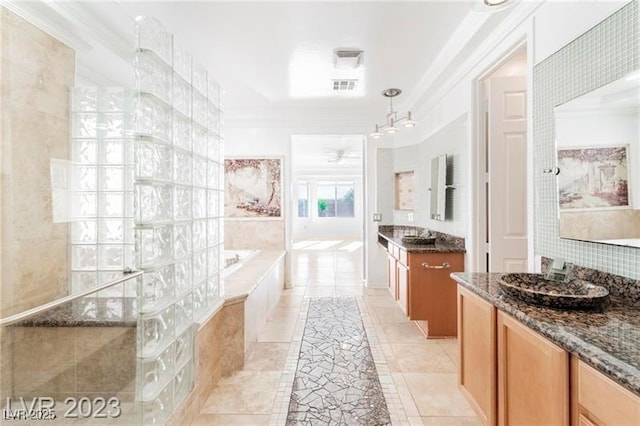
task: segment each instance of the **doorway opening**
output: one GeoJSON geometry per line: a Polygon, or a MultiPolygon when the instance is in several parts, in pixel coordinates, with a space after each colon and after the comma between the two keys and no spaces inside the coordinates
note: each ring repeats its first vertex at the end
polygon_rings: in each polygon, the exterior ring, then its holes
{"type": "Polygon", "coordinates": [[[364,249],[363,238],[364,214],[363,155],[364,135],[293,135],[291,139],[292,212],[291,241],[291,284],[296,287],[306,287],[306,296],[325,296],[358,295],[362,294],[364,249]]]}
{"type": "Polygon", "coordinates": [[[527,45],[523,43],[499,61],[478,82],[478,124],[478,144],[476,152],[476,192],[477,196],[476,223],[476,269],[481,272],[524,272],[530,269],[530,197],[528,193],[530,147],[528,143],[528,66],[527,45]]]}

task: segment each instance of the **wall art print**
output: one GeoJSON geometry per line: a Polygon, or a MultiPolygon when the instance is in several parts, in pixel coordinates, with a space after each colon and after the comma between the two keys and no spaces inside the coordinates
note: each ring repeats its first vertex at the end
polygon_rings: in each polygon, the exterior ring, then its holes
{"type": "Polygon", "coordinates": [[[225,218],[282,218],[281,206],[282,194],[281,188],[282,170],[282,158],[234,158],[225,160],[225,218]]]}
{"type": "Polygon", "coordinates": [[[629,193],[628,146],[602,146],[600,147],[588,147],[565,149],[559,149],[557,153],[560,172],[558,176],[559,204],[561,210],[579,211],[584,210],[601,210],[625,208],[630,208],[629,193]]]}

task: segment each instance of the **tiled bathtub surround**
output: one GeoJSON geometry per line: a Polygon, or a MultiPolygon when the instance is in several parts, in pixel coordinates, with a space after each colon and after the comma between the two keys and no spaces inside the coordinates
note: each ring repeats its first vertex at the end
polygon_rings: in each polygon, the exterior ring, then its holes
{"type": "Polygon", "coordinates": [[[535,210],[535,253],[553,258],[558,257],[584,266],[635,279],[640,279],[640,249],[564,239],[559,239],[558,224],[558,200],[556,178],[551,174],[543,174],[542,170],[556,165],[556,153],[554,125],[554,107],[602,86],[640,68],[640,1],[634,0],[599,24],[536,66],[533,75],[533,111],[535,210]]]}
{"type": "Polygon", "coordinates": [[[501,310],[511,315],[532,329],[538,332],[566,350],[640,396],[640,315],[637,305],[632,305],[623,299],[612,297],[609,305],[601,312],[564,311],[531,305],[503,296],[496,279],[502,274],[468,273],[456,273],[451,275],[460,284],[478,295],[501,310]]]}
{"type": "Polygon", "coordinates": [[[346,298],[318,298],[310,301],[293,388],[287,421],[288,426],[301,424],[380,425],[390,424],[390,416],[364,328],[356,300],[352,297],[346,298]]]}

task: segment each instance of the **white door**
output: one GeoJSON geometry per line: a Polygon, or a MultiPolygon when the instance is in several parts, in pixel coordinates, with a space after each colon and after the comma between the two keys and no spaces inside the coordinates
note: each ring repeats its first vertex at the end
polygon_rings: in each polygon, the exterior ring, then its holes
{"type": "Polygon", "coordinates": [[[528,249],[527,238],[527,163],[526,78],[523,76],[490,78],[487,85],[489,99],[488,104],[488,219],[488,260],[489,272],[522,272],[527,270],[528,249]]]}

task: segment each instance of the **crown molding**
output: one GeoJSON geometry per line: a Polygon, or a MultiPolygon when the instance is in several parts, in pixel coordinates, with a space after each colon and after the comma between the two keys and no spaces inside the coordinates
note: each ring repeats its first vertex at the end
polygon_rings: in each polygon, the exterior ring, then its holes
{"type": "Polygon", "coordinates": [[[131,20],[131,33],[128,37],[104,24],[97,14],[92,13],[84,3],[78,2],[55,2],[8,0],[1,3],[4,7],[66,44],[77,52],[87,52],[93,50],[98,44],[107,48],[123,59],[129,60],[134,49],[133,40],[133,27],[135,21],[131,20]]]}
{"type": "Polygon", "coordinates": [[[86,51],[90,50],[94,47],[88,42],[84,36],[74,31],[67,20],[51,7],[51,3],[37,2],[31,2],[16,0],[8,0],[2,2],[2,6],[59,40],[70,47],[77,51],[86,51]]]}
{"type": "MultiPolygon", "coordinates": [[[[519,28],[546,0],[538,1],[522,1],[513,6],[513,10],[498,27],[494,30],[462,64],[451,70],[451,63],[460,49],[459,45],[448,43],[438,57],[449,58],[449,62],[444,65],[434,64],[428,69],[419,85],[419,89],[412,94],[411,100],[412,110],[418,120],[425,117],[430,110],[466,76],[487,57],[491,55],[508,36],[519,28]],[[449,70],[449,76],[436,90],[430,91],[435,81],[449,70]]],[[[480,19],[473,21],[476,26],[484,22],[490,14],[483,13],[485,20],[480,19]]],[[[466,38],[468,43],[473,37],[474,33],[466,38]]],[[[464,38],[460,36],[458,42],[464,38]]],[[[479,30],[478,26],[475,31],[479,30]]]]}

